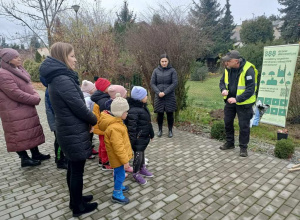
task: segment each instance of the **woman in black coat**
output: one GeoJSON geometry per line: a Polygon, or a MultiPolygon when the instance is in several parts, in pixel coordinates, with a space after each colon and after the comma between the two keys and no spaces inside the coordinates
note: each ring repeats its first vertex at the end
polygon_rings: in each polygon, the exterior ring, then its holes
{"type": "Polygon", "coordinates": [[[41,65],[40,70],[40,75],[45,78],[48,85],[48,89],[51,103],[55,114],[55,120],[57,136],[57,140],[69,162],[68,163],[67,179],[70,195],[70,207],[73,211],[73,217],[77,217],[85,213],[91,212],[97,208],[98,203],[86,203],[93,199],[92,195],[86,196],[82,196],[83,182],[83,173],[86,160],[92,154],[92,145],[90,139],[90,133],[91,127],[97,123],[97,118],[86,106],[83,94],[80,88],[77,73],[74,71],[76,63],[76,59],[72,45],[65,43],[59,42],[52,45],[50,53],[52,57],[48,57],[41,65]]]}
{"type": "Polygon", "coordinates": [[[168,137],[173,137],[173,133],[172,130],[174,122],[174,113],[177,109],[175,93],[175,89],[178,83],[177,73],[175,69],[171,65],[167,54],[161,54],[160,59],[159,66],[154,70],[151,79],[151,86],[155,93],[154,106],[154,112],[157,113],[157,120],[159,131],[157,136],[160,137],[162,136],[162,129],[164,114],[165,111],[167,115],[168,126],[169,130],[168,137]]]}

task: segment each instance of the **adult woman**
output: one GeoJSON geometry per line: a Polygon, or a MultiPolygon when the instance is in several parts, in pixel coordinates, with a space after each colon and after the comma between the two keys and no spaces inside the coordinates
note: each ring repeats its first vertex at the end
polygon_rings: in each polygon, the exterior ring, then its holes
{"type": "Polygon", "coordinates": [[[151,79],[151,86],[155,93],[154,108],[154,112],[157,113],[157,119],[159,130],[157,137],[162,137],[162,129],[164,114],[165,111],[167,115],[168,126],[169,130],[168,137],[173,137],[173,133],[172,131],[174,120],[174,113],[177,107],[176,104],[175,89],[178,83],[177,72],[170,64],[169,58],[166,54],[162,54],[160,57],[159,65],[153,72],[151,79]]]}
{"type": "Polygon", "coordinates": [[[5,48],[0,51],[1,62],[0,75],[0,115],[4,132],[8,152],[17,152],[21,160],[21,167],[32,166],[36,166],[41,164],[40,160],[50,159],[50,155],[44,155],[40,153],[37,146],[45,142],[45,138],[43,132],[35,106],[38,105],[41,99],[33,87],[30,80],[30,76],[22,66],[20,55],[16,50],[9,48],[5,48]],[[26,150],[30,149],[32,154],[32,160],[28,155],[26,150]]]}
{"type": "Polygon", "coordinates": [[[82,196],[83,182],[83,173],[86,160],[92,154],[92,145],[90,139],[90,131],[91,125],[95,125],[97,121],[96,117],[86,106],[83,94],[81,91],[77,74],[74,70],[77,62],[72,45],[66,43],[58,42],[51,46],[50,55],[41,65],[40,70],[40,75],[45,78],[48,85],[48,89],[51,103],[55,114],[55,118],[57,137],[58,142],[68,160],[67,183],[69,188],[70,196],[70,207],[73,211],[73,216],[77,217],[85,213],[91,212],[97,208],[98,203],[87,203],[93,199],[92,195],[86,196],[82,196]]]}

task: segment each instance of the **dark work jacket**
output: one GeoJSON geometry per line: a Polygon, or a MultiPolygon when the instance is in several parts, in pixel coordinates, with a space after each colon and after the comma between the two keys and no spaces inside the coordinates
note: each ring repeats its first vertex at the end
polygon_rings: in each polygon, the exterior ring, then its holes
{"type": "Polygon", "coordinates": [[[127,118],[126,117],[125,123],[128,129],[129,136],[132,148],[135,151],[144,151],[152,138],[154,137],[154,133],[153,128],[151,122],[151,116],[146,104],[141,102],[142,101],[131,99],[133,98],[127,98],[130,107],[127,118]]]}
{"type": "MultiPolygon", "coordinates": [[[[229,93],[226,100],[223,101],[227,102],[227,99],[232,97],[236,98],[237,102],[243,102],[248,99],[254,94],[255,88],[255,73],[253,68],[251,67],[248,69],[245,76],[246,78],[245,83],[246,81],[246,89],[244,93],[239,96],[236,96],[237,92],[237,88],[240,75],[246,62],[244,58],[240,64],[240,67],[237,69],[231,68],[233,69],[227,69],[229,76],[229,83],[228,87],[229,93]],[[252,78],[251,79],[247,79],[247,77],[248,76],[252,76],[248,78],[252,78]]],[[[221,92],[226,89],[225,82],[224,83],[225,72],[224,72],[219,84],[219,89],[220,87],[221,92]]]]}
{"type": "Polygon", "coordinates": [[[72,161],[81,161],[86,159],[91,156],[92,146],[90,139],[90,125],[95,125],[97,122],[97,118],[86,106],[83,94],[79,86],[76,73],[71,70],[63,63],[51,57],[47,57],[45,61],[41,64],[40,71],[40,75],[45,78],[48,85],[48,89],[51,103],[55,114],[55,122],[58,142],[67,158],[72,161]]]}
{"type": "Polygon", "coordinates": [[[151,81],[151,86],[155,93],[154,106],[154,111],[155,113],[170,112],[175,112],[177,108],[176,102],[175,91],[176,87],[178,83],[178,79],[176,70],[173,67],[169,66],[165,68],[164,68],[159,65],[153,72],[152,74],[151,81]],[[159,95],[160,92],[164,92],[165,96],[161,98],[160,99],[159,95]]]}
{"type": "Polygon", "coordinates": [[[108,107],[104,104],[109,100],[110,100],[110,96],[106,93],[103,92],[99,90],[98,90],[91,96],[91,100],[96,103],[99,107],[100,108],[100,112],[104,111],[105,110],[110,110],[110,108],[106,108],[108,107]]]}

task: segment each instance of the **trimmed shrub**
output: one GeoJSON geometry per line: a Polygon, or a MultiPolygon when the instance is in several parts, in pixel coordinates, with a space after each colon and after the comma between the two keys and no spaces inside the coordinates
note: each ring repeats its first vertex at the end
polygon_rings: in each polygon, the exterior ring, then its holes
{"type": "Polygon", "coordinates": [[[211,137],[218,140],[224,140],[226,139],[225,126],[223,121],[218,121],[214,123],[211,128],[211,137]]]}
{"type": "Polygon", "coordinates": [[[289,139],[282,139],[278,141],[277,141],[274,152],[276,157],[283,159],[287,159],[291,157],[295,150],[295,146],[293,142],[289,139]]]}
{"type": "Polygon", "coordinates": [[[191,81],[204,81],[206,78],[208,74],[208,68],[201,62],[195,62],[193,69],[192,67],[191,77],[191,81]]]}
{"type": "Polygon", "coordinates": [[[31,81],[36,82],[40,82],[40,79],[39,68],[41,64],[42,63],[38,63],[32,60],[25,60],[23,64],[25,69],[26,69],[26,70],[31,76],[31,81]]]}

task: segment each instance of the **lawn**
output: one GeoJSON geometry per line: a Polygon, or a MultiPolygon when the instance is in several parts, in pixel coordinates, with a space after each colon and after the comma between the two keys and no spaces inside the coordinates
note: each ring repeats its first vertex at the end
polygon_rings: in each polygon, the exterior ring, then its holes
{"type": "Polygon", "coordinates": [[[211,77],[207,79],[203,82],[199,81],[189,81],[186,83],[186,87],[189,87],[188,94],[188,105],[198,107],[202,107],[208,109],[222,109],[224,106],[223,98],[222,98],[219,87],[219,83],[221,76],[222,75],[218,75],[218,76],[211,77]]]}

